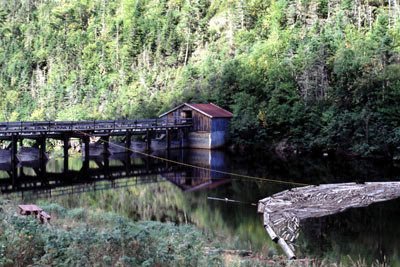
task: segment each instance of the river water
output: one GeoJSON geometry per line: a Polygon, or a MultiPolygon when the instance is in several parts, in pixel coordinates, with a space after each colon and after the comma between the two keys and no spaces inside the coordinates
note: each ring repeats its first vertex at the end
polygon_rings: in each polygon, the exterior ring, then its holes
{"type": "MultiPolygon", "coordinates": [[[[203,231],[223,241],[225,247],[249,249],[266,256],[284,253],[270,239],[263,227],[262,216],[256,213],[256,207],[250,204],[275,193],[295,187],[291,185],[252,179],[236,178],[225,174],[211,172],[206,168],[276,180],[308,184],[315,184],[372,181],[399,181],[399,167],[389,162],[358,160],[345,158],[299,157],[287,159],[263,153],[240,154],[222,151],[192,150],[176,150],[169,153],[161,152],[152,155],[201,167],[197,169],[154,158],[148,158],[137,154],[106,159],[99,158],[91,160],[88,165],[83,164],[81,157],[69,158],[68,171],[63,169],[65,165],[62,158],[53,158],[48,162],[44,171],[37,166],[22,166],[17,169],[12,180],[10,170],[0,172],[4,197],[10,197],[24,203],[36,203],[43,199],[58,203],[69,208],[101,209],[114,212],[128,217],[134,220],[154,220],[179,224],[191,223],[203,231]],[[207,197],[227,198],[243,202],[239,203],[211,200],[207,197]],[[32,177],[41,182],[32,183],[32,177]],[[7,181],[10,185],[4,186],[7,181]]],[[[350,264],[357,261],[369,264],[385,260],[394,266],[400,263],[400,198],[363,208],[351,209],[340,214],[302,221],[300,237],[296,242],[296,256],[301,257],[312,257],[317,256],[322,259],[350,264]]]]}

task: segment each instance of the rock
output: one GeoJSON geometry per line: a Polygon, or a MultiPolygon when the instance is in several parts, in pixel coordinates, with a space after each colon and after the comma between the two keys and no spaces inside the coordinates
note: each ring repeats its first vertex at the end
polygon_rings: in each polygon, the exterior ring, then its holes
{"type": "Polygon", "coordinates": [[[287,138],[286,138],[284,139],[283,139],[275,145],[274,150],[277,155],[282,158],[285,158],[290,155],[297,154],[297,149],[294,147],[289,143],[287,138]]]}

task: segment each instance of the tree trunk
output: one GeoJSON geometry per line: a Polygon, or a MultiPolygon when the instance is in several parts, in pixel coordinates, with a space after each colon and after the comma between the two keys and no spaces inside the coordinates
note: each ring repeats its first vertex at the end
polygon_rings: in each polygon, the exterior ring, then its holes
{"type": "Polygon", "coordinates": [[[369,28],[371,32],[372,30],[372,8],[373,7],[369,6],[369,28]]]}
{"type": "Polygon", "coordinates": [[[116,67],[118,70],[119,66],[119,20],[117,20],[116,31],[117,29],[116,38],[116,61],[117,65],[116,67]]]}
{"type": "Polygon", "coordinates": [[[388,26],[390,30],[391,27],[391,12],[392,14],[391,9],[391,0],[387,1],[389,2],[388,13],[388,26]]]}
{"type": "Polygon", "coordinates": [[[187,34],[187,38],[186,49],[185,54],[184,65],[186,65],[188,60],[189,49],[190,43],[190,34],[191,36],[190,29],[190,20],[189,23],[187,34]]]}
{"type": "Polygon", "coordinates": [[[360,31],[361,27],[361,5],[359,5],[358,8],[358,31],[360,31]]]}
{"type": "MultiPolygon", "coordinates": [[[[105,26],[105,22],[106,4],[106,0],[103,0],[103,4],[102,19],[102,26],[101,35],[102,39],[104,38],[105,26]]],[[[105,68],[104,64],[105,58],[104,60],[105,52],[105,46],[103,42],[102,46],[102,50],[101,59],[102,61],[100,69],[102,69],[103,72],[105,68]]]]}

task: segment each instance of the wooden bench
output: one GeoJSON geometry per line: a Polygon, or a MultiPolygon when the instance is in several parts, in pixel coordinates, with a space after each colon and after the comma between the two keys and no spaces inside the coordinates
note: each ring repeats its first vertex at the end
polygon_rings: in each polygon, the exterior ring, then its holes
{"type": "Polygon", "coordinates": [[[40,220],[42,224],[50,222],[51,216],[46,213],[47,212],[41,211],[40,214],[40,220]]]}

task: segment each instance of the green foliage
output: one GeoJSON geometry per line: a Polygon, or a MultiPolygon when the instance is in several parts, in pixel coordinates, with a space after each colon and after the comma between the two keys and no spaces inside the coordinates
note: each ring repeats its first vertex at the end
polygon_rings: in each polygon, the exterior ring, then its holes
{"type": "Polygon", "coordinates": [[[360,3],[347,0],[310,0],[304,1],[282,0],[237,0],[221,1],[199,0],[194,1],[172,0],[158,1],[102,0],[44,1],[24,1],[16,3],[4,0],[0,0],[0,120],[70,120],[153,117],[183,102],[213,102],[234,112],[232,135],[235,143],[274,143],[287,138],[292,143],[305,148],[342,148],[366,155],[381,153],[391,156],[399,152],[395,137],[385,138],[388,133],[392,137],[391,128],[399,126],[398,108],[399,90],[400,12],[384,1],[369,1],[360,3]],[[353,13],[359,8],[368,12],[360,15],[353,13]],[[383,134],[377,129],[386,129],[383,134]]]}
{"type": "MultiPolygon", "coordinates": [[[[170,224],[164,224],[157,222],[147,222],[133,223],[129,219],[108,213],[111,220],[100,223],[102,228],[96,228],[91,224],[75,225],[69,229],[63,229],[60,223],[71,223],[70,218],[82,222],[82,209],[68,210],[57,204],[44,203],[40,204],[45,210],[53,215],[57,214],[57,219],[53,218],[54,226],[47,226],[39,224],[37,219],[12,216],[12,210],[0,214],[2,225],[0,229],[0,262],[1,266],[43,265],[64,266],[78,266],[98,264],[102,266],[124,265],[161,266],[196,266],[204,264],[209,260],[203,253],[203,247],[208,242],[206,237],[191,226],[174,226],[170,224]],[[67,213],[66,220],[61,220],[63,213],[67,213]]],[[[92,220],[101,216],[91,216],[92,220]]],[[[100,222],[93,221],[94,225],[100,222]]]]}

